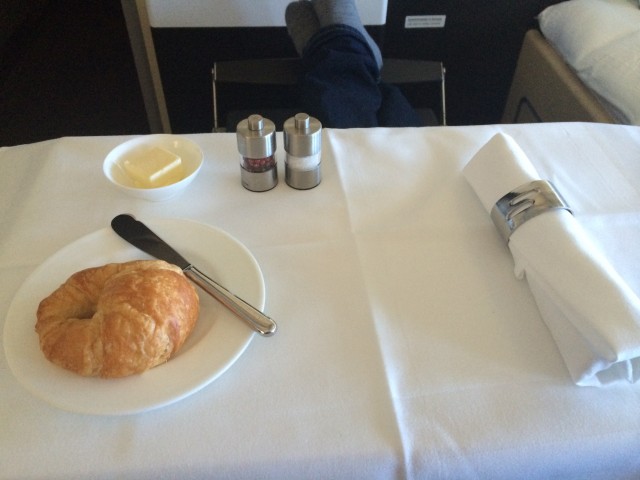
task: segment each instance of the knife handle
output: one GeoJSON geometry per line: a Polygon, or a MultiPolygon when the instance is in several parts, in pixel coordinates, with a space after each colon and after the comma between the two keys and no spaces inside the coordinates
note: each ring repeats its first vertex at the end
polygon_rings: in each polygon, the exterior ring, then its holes
{"type": "Polygon", "coordinates": [[[184,269],[184,274],[197,285],[224,305],[235,314],[249,325],[253,329],[264,336],[271,336],[276,332],[277,326],[275,321],[239,297],[235,295],[192,265],[184,269]]]}

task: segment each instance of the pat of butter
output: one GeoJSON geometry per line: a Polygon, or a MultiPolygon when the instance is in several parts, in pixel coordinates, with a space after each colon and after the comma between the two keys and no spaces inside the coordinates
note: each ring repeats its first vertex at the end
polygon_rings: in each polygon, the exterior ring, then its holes
{"type": "Polygon", "coordinates": [[[123,161],[123,166],[126,173],[133,181],[136,186],[142,188],[157,188],[175,183],[184,177],[184,171],[181,158],[177,155],[162,148],[154,147],[134,157],[128,158],[123,161]]]}

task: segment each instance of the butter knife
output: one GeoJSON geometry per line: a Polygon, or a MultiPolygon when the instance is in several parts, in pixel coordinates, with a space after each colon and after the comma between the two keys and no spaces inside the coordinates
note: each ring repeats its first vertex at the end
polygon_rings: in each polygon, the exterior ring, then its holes
{"type": "Polygon", "coordinates": [[[144,224],[128,214],[120,214],[113,218],[110,226],[118,235],[131,244],[154,257],[176,265],[183,270],[185,276],[221,303],[256,331],[264,336],[271,336],[276,332],[277,326],[274,321],[259,310],[231,292],[205,274],[188,261],[144,224]]]}

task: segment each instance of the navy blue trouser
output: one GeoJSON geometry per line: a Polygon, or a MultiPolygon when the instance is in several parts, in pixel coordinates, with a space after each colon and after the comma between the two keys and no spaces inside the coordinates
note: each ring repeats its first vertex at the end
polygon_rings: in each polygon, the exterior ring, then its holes
{"type": "Polygon", "coordinates": [[[365,38],[355,29],[346,25],[334,25],[320,30],[309,41],[303,54],[304,73],[301,77],[298,85],[299,103],[305,112],[319,119],[325,127],[333,128],[422,126],[423,122],[398,88],[380,81],[380,72],[365,38]]]}

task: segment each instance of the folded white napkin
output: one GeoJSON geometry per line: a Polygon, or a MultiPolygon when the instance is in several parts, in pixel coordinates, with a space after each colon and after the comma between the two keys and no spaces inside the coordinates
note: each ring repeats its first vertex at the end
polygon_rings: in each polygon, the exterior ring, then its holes
{"type": "MultiPolygon", "coordinates": [[[[640,377],[640,300],[597,248],[572,214],[564,209],[556,209],[541,214],[524,223],[511,234],[509,246],[515,262],[515,274],[517,278],[526,277],[541,314],[554,339],[574,381],[581,386],[599,386],[621,381],[636,382],[640,377]]],[[[522,150],[511,137],[499,133],[479,150],[463,170],[464,175],[475,191],[488,213],[497,201],[512,190],[533,180],[540,180],[538,173],[522,150]]]]}

